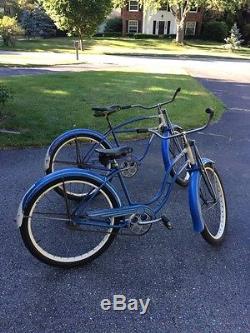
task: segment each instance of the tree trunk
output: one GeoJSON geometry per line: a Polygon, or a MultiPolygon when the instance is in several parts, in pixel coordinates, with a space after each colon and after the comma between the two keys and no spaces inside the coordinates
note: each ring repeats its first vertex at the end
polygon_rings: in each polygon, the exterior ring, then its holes
{"type": "Polygon", "coordinates": [[[81,30],[79,28],[79,34],[78,32],[79,36],[79,42],[80,50],[83,51],[84,50],[83,39],[83,34],[81,30]]]}
{"type": "Polygon", "coordinates": [[[186,1],[183,7],[179,5],[177,6],[171,6],[170,9],[176,20],[176,26],[177,30],[176,35],[176,43],[181,44],[185,43],[184,42],[185,32],[185,22],[187,15],[190,10],[189,2],[186,1]]]}
{"type": "Polygon", "coordinates": [[[83,39],[80,35],[80,41],[79,39],[80,46],[80,50],[83,51],[84,49],[83,43],[83,39]]]}
{"type": "Polygon", "coordinates": [[[185,30],[184,32],[185,28],[184,22],[180,22],[176,20],[177,31],[176,34],[176,43],[181,44],[183,44],[184,40],[185,30]]]}

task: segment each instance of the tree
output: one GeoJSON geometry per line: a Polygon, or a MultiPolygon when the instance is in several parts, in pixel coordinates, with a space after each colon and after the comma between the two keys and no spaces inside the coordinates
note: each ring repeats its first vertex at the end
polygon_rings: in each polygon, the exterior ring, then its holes
{"type": "MultiPolygon", "coordinates": [[[[144,6],[145,9],[151,9],[156,10],[164,6],[169,5],[171,11],[175,18],[177,27],[176,42],[182,44],[184,40],[185,24],[186,18],[188,14],[192,8],[202,6],[206,8],[212,9],[213,8],[220,11],[226,10],[230,11],[234,11],[249,0],[139,0],[139,3],[144,6]]],[[[115,7],[124,7],[128,0],[113,0],[115,7]]]]}
{"type": "Polygon", "coordinates": [[[83,36],[91,37],[96,31],[97,27],[102,23],[107,15],[111,12],[112,8],[112,0],[42,0],[42,3],[46,11],[55,23],[58,28],[62,30],[70,32],[79,36],[81,49],[83,50],[83,36]]]}
{"type": "Polygon", "coordinates": [[[42,7],[38,5],[35,5],[31,7],[25,7],[26,9],[22,11],[22,13],[20,16],[20,22],[22,26],[25,31],[25,34],[28,38],[31,37],[41,36],[46,38],[51,37],[56,35],[56,27],[53,22],[50,18],[46,13],[42,7]]]}
{"type": "Polygon", "coordinates": [[[3,16],[2,20],[1,18],[0,21],[0,35],[2,35],[2,40],[3,38],[4,45],[9,46],[15,46],[16,36],[22,33],[22,30],[17,21],[16,18],[7,16],[3,16]]]}
{"type": "Polygon", "coordinates": [[[242,36],[238,28],[236,23],[235,23],[232,28],[230,32],[230,36],[224,40],[227,42],[225,47],[231,51],[239,49],[241,44],[244,40],[243,41],[242,36]]]}

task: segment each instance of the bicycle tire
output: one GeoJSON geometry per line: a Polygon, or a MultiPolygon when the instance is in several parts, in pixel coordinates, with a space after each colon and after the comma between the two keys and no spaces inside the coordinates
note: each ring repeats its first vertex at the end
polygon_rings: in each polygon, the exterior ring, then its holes
{"type": "MultiPolygon", "coordinates": [[[[98,147],[105,148],[110,148],[110,145],[109,145],[104,141],[93,133],[93,134],[86,133],[86,135],[85,136],[82,132],[81,134],[77,134],[72,137],[68,138],[69,137],[66,138],[53,148],[53,150],[50,154],[49,166],[47,170],[46,169],[46,174],[49,174],[53,172],[59,170],[55,168],[55,161],[55,160],[59,154],[65,147],[66,145],[70,146],[72,145],[74,141],[79,143],[81,147],[82,146],[83,141],[84,142],[88,140],[93,141],[98,147]]],[[[83,165],[81,166],[78,165],[77,161],[73,160],[71,166],[70,161],[65,161],[65,163],[61,162],[62,166],[64,163],[65,165],[63,168],[75,167],[80,168],[84,168],[83,165]]],[[[59,164],[57,161],[56,163],[59,164]]]]}
{"type": "MultiPolygon", "coordinates": [[[[48,183],[43,187],[30,199],[25,208],[23,221],[20,230],[22,238],[26,247],[34,257],[46,264],[59,267],[69,268],[85,264],[93,260],[104,252],[112,243],[118,231],[118,228],[108,228],[105,232],[101,234],[99,243],[99,235],[97,231],[90,229],[94,226],[83,226],[89,230],[76,229],[75,226],[69,227],[68,221],[74,217],[68,214],[65,203],[62,196],[58,195],[54,187],[61,186],[63,182],[66,186],[80,185],[87,184],[91,188],[95,189],[100,186],[101,181],[94,180],[85,175],[81,176],[71,176],[63,175],[60,178],[48,183]],[[59,212],[59,207],[65,207],[66,212],[59,212]],[[89,244],[90,241],[98,244],[92,248],[92,243],[89,244]],[[50,194],[49,199],[44,196],[50,194]],[[87,252],[82,253],[86,247],[87,252]],[[82,236],[87,234],[87,238],[82,236]],[[63,244],[62,236],[65,240],[63,244]],[[67,256],[62,253],[66,252],[67,256]],[[44,207],[47,207],[47,212],[44,207]],[[75,254],[70,255],[71,252],[75,254]]],[[[120,206],[118,200],[107,186],[103,186],[95,197],[90,200],[93,206],[95,199],[95,204],[104,206],[104,199],[107,206],[101,208],[116,208],[120,206]]],[[[114,225],[120,221],[116,218],[110,218],[110,225],[114,225]]],[[[70,200],[70,206],[72,210],[76,201],[70,200]]]]}
{"type": "MultiPolygon", "coordinates": [[[[46,172],[47,175],[59,170],[55,168],[55,165],[61,164],[55,161],[58,156],[61,157],[59,159],[64,159],[62,162],[63,168],[67,168],[71,167],[74,168],[78,168],[85,169],[84,164],[80,165],[74,158],[72,153],[72,161],[65,160],[70,157],[65,158],[60,156],[62,151],[66,146],[66,154],[70,154],[68,150],[71,149],[71,144],[78,142],[80,147],[84,146],[86,141],[92,141],[96,146],[95,148],[106,148],[104,149],[110,148],[110,145],[97,136],[93,132],[93,134],[86,133],[86,135],[82,134],[77,134],[69,138],[69,137],[65,138],[64,140],[59,142],[53,149],[53,150],[50,154],[49,166],[46,172]]],[[[98,154],[93,151],[89,158],[95,154],[96,154],[96,168],[104,166],[99,163],[98,154]]],[[[73,193],[69,195],[72,200],[77,199],[81,200],[81,197],[77,196],[73,193]]],[[[63,192],[62,189],[58,188],[56,190],[61,196],[63,192]]],[[[86,165],[87,170],[91,168],[86,165]]],[[[109,164],[107,167],[108,168],[112,167],[109,164]]],[[[84,156],[81,157],[84,159],[84,156]]]]}
{"type": "Polygon", "coordinates": [[[198,209],[200,213],[200,218],[204,224],[204,229],[201,233],[202,237],[209,243],[212,245],[220,245],[224,239],[227,226],[227,206],[224,189],[219,175],[215,167],[209,163],[204,165],[204,169],[211,184],[214,192],[216,196],[216,202],[213,202],[213,198],[206,183],[207,181],[201,173],[199,177],[198,182],[196,189],[197,193],[196,193],[198,209]]]}

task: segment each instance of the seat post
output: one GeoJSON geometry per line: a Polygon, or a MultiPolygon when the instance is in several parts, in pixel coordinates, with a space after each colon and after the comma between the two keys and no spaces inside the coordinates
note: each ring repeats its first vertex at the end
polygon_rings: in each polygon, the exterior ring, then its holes
{"type": "Polygon", "coordinates": [[[119,143],[115,135],[115,131],[114,133],[113,128],[110,120],[108,115],[105,116],[107,123],[108,121],[109,128],[111,132],[115,142],[117,146],[118,147],[119,147],[119,143]]]}

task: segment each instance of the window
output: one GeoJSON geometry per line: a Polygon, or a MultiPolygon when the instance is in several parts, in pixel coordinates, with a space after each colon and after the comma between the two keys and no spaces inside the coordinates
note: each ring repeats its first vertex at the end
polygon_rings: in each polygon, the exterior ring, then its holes
{"type": "Polygon", "coordinates": [[[136,20],[129,20],[128,23],[128,33],[137,33],[138,31],[138,21],[136,20]]]}
{"type": "Polygon", "coordinates": [[[190,12],[192,12],[197,13],[198,11],[198,7],[191,7],[190,12]]]}
{"type": "Polygon", "coordinates": [[[139,5],[138,1],[129,1],[129,11],[139,11],[139,5]]]}
{"type": "Polygon", "coordinates": [[[160,9],[162,11],[166,11],[170,12],[170,6],[168,5],[162,5],[160,9]]]}
{"type": "Polygon", "coordinates": [[[194,36],[196,32],[196,22],[192,21],[188,21],[187,23],[186,21],[185,34],[185,35],[190,36],[194,36]]]}

